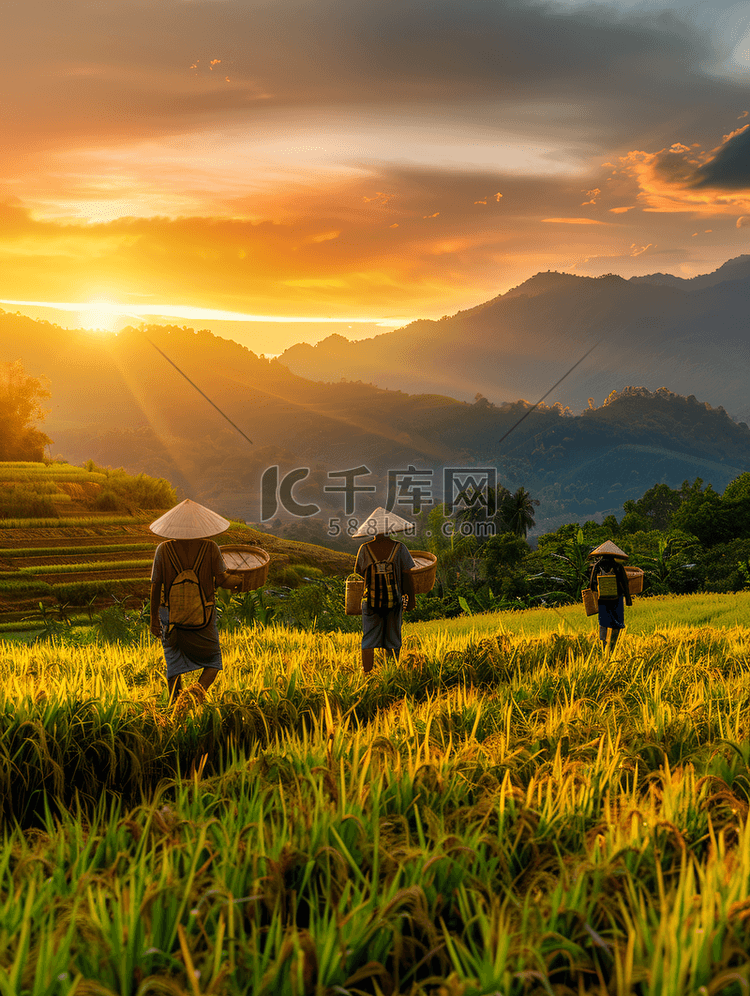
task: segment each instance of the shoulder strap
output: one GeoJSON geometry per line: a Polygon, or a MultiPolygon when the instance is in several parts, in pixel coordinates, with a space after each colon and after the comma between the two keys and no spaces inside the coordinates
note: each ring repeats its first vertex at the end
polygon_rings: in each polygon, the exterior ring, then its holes
{"type": "Polygon", "coordinates": [[[372,551],[371,546],[372,540],[362,545],[361,549],[366,555],[370,562],[363,565],[366,567],[371,565],[377,562],[375,557],[372,551]]]}
{"type": "Polygon", "coordinates": [[[173,541],[168,541],[165,545],[166,552],[170,561],[171,561],[173,567],[178,574],[184,569],[180,560],[176,549],[175,549],[173,541]]]}
{"type": "Polygon", "coordinates": [[[205,540],[201,546],[193,566],[193,571],[197,574],[209,548],[209,541],[205,540]]]}
{"type": "Polygon", "coordinates": [[[361,549],[365,549],[370,559],[370,564],[376,564],[374,563],[384,562],[388,563],[393,561],[400,545],[398,542],[395,542],[391,551],[384,561],[381,561],[376,558],[371,548],[371,541],[363,545],[361,549]]]}
{"type": "MultiPolygon", "coordinates": [[[[165,545],[168,556],[174,568],[178,574],[186,569],[180,559],[177,550],[172,541],[168,541],[165,545]]],[[[192,570],[197,574],[209,548],[209,541],[204,541],[199,550],[193,565],[192,570]]]]}

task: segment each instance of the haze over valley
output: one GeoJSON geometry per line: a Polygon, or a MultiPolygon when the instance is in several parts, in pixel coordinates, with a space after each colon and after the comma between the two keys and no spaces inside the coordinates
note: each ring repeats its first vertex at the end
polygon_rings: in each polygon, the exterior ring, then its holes
{"type": "Polygon", "coordinates": [[[674,486],[699,476],[720,490],[750,465],[750,431],[747,426],[748,345],[746,328],[750,257],[743,257],[690,282],[658,275],[628,282],[619,277],[585,278],[542,272],[503,296],[438,322],[423,321],[358,342],[331,337],[315,347],[299,344],[272,361],[205,330],[173,326],[127,327],[114,336],[66,329],[19,315],[0,313],[0,334],[9,356],[21,359],[28,373],[49,378],[52,394],[45,429],[55,441],[51,451],[75,462],[87,460],[168,478],[183,492],[252,522],[261,519],[261,481],[265,470],[278,464],[280,475],[305,467],[310,474],[295,487],[298,501],[317,503],[319,525],[345,510],[330,473],[366,468],[357,484],[373,488],[356,496],[356,514],[386,499],[388,472],[415,466],[431,471],[431,501],[442,500],[444,468],[496,467],[499,482],[512,490],[522,485],[540,500],[537,528],[621,513],[622,504],[661,480],[674,486]],[[597,342],[596,347],[535,411],[531,406],[597,342]]]}

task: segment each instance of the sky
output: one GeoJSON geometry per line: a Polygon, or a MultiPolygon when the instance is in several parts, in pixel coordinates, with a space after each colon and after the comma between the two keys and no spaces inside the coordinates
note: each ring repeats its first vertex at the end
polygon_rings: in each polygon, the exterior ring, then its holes
{"type": "Polygon", "coordinates": [[[686,277],[708,272],[750,248],[750,4],[725,2],[576,2],[565,0],[75,0],[26,0],[5,4],[0,167],[0,308],[33,312],[33,305],[54,303],[71,324],[112,326],[114,305],[123,312],[119,323],[158,314],[178,323],[222,328],[260,352],[275,353],[294,340],[320,338],[328,329],[355,337],[418,318],[437,318],[491,299],[543,269],[589,275],[667,272],[686,277]],[[208,322],[231,311],[232,326],[208,322]]]}

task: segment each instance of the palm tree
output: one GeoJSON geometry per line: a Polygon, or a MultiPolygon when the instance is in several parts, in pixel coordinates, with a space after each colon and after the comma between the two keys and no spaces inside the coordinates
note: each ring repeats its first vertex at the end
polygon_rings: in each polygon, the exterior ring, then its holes
{"type": "Polygon", "coordinates": [[[459,531],[465,522],[471,526],[471,532],[480,542],[480,546],[492,535],[502,533],[505,523],[505,518],[503,513],[504,503],[510,496],[510,492],[500,484],[497,488],[488,487],[485,494],[476,491],[465,496],[466,505],[456,513],[456,526],[459,531]]]}
{"type": "Polygon", "coordinates": [[[520,537],[525,538],[529,529],[535,525],[535,519],[534,506],[539,506],[539,501],[532,498],[522,485],[515,493],[507,495],[503,504],[503,516],[506,524],[511,532],[520,537]]]}

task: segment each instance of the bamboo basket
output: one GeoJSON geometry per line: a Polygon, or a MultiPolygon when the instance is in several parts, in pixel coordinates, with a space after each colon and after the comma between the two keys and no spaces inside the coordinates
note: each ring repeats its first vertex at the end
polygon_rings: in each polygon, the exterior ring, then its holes
{"type": "Polygon", "coordinates": [[[415,594],[422,594],[430,591],[434,585],[436,577],[436,573],[437,559],[435,555],[427,551],[415,550],[410,551],[416,566],[410,570],[411,575],[413,579],[415,594]]]}
{"type": "Polygon", "coordinates": [[[365,581],[363,577],[353,572],[346,580],[345,585],[345,611],[346,615],[360,615],[361,611],[361,605],[364,593],[364,587],[365,581]]]}
{"type": "Polygon", "coordinates": [[[227,545],[220,548],[228,574],[239,576],[242,580],[242,591],[255,590],[262,587],[267,581],[270,563],[270,555],[261,547],[254,545],[227,545]]]}
{"type": "Polygon", "coordinates": [[[640,594],[643,590],[644,578],[644,572],[641,568],[627,566],[624,568],[628,579],[628,583],[630,595],[640,594]]]}
{"type": "Polygon", "coordinates": [[[595,615],[598,611],[598,597],[597,592],[589,588],[587,588],[582,590],[583,603],[587,616],[595,615]]]}

